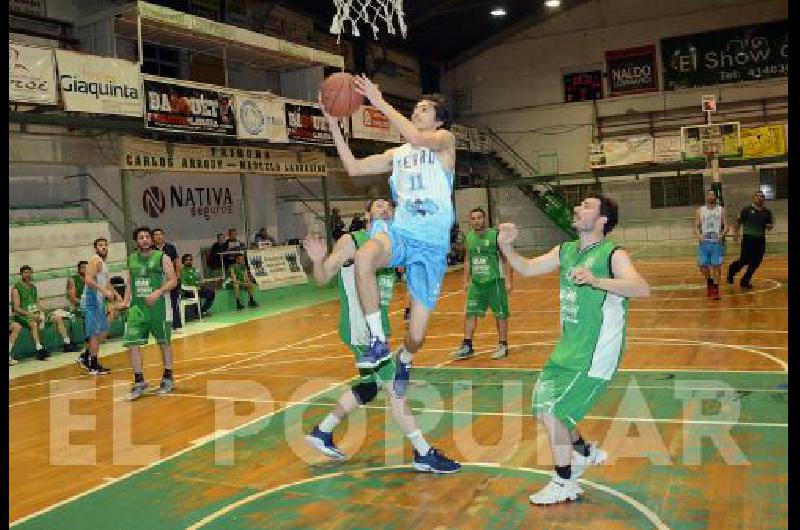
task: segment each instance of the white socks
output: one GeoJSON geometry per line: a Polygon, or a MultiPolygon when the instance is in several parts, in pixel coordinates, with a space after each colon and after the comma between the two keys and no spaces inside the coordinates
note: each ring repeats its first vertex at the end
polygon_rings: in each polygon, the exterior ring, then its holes
{"type": "Polygon", "coordinates": [[[62,337],[64,342],[64,344],[70,344],[70,342],[71,342],[69,337],[62,337]]]}
{"type": "Polygon", "coordinates": [[[319,428],[322,432],[329,433],[340,423],[340,419],[335,415],[333,413],[329,413],[325,418],[319,425],[319,428]]]}
{"type": "Polygon", "coordinates": [[[413,357],[411,353],[404,347],[406,346],[402,346],[398,351],[397,355],[400,360],[404,363],[411,363],[413,357]]]}
{"type": "Polygon", "coordinates": [[[431,448],[430,444],[426,441],[419,429],[407,435],[409,440],[412,444],[414,448],[421,456],[425,456],[431,448]]]}
{"type": "Polygon", "coordinates": [[[380,311],[378,311],[373,313],[366,316],[366,320],[370,331],[372,336],[378,338],[381,342],[386,342],[385,334],[383,329],[380,311]]]}
{"type": "Polygon", "coordinates": [[[35,346],[36,350],[41,350],[43,348],[41,344],[37,342],[35,346]]]}

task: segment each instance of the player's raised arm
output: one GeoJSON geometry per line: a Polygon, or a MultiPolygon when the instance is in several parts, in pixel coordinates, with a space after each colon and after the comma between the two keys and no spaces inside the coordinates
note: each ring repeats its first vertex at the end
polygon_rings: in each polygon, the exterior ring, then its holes
{"type": "Polygon", "coordinates": [[[545,254],[534,258],[527,259],[517,253],[513,247],[513,243],[518,234],[518,228],[512,223],[501,223],[498,228],[498,244],[503,255],[512,268],[524,276],[532,276],[544,274],[554,271],[559,267],[559,246],[555,247],[545,254]]]}
{"type": "Polygon", "coordinates": [[[341,237],[335,244],[332,252],[326,258],[327,250],[327,245],[324,239],[316,234],[311,234],[304,239],[303,246],[313,263],[313,277],[317,285],[324,285],[328,283],[332,277],[336,275],[342,266],[346,261],[355,257],[356,248],[352,237],[348,233],[341,237]]]}

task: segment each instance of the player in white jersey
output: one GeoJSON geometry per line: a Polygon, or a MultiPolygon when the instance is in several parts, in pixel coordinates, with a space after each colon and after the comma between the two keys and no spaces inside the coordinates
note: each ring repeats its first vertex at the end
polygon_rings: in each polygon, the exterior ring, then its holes
{"type": "Polygon", "coordinates": [[[708,190],[706,196],[706,204],[696,209],[695,222],[695,230],[699,239],[698,254],[698,265],[707,282],[707,296],[716,300],[720,299],[719,287],[721,275],[721,267],[724,255],[723,239],[728,230],[725,208],[718,203],[717,196],[715,190],[708,190]]]}
{"type": "Polygon", "coordinates": [[[373,368],[390,356],[379,313],[379,295],[375,277],[376,270],[387,267],[404,267],[408,286],[412,298],[409,323],[404,346],[398,350],[393,388],[396,395],[404,395],[407,387],[413,354],[422,346],[430,315],[440,294],[441,284],[446,271],[450,229],[454,219],[452,192],[456,154],[454,135],[445,128],[449,125],[449,113],[443,99],[438,96],[425,96],[416,104],[410,121],[384,100],[378,87],[364,76],[357,76],[355,82],[357,91],[366,97],[370,104],[382,112],[408,142],[401,146],[361,159],[354,157],[343,137],[336,120],[326,113],[337,150],[349,175],[381,174],[392,171],[389,181],[396,208],[393,223],[374,222],[370,231],[371,239],[358,250],[355,263],[359,298],[371,332],[371,346],[357,364],[361,368],[373,368]]]}
{"type": "Polygon", "coordinates": [[[111,301],[119,297],[109,282],[109,276],[106,261],[108,253],[108,241],[104,238],[99,238],[94,241],[94,246],[96,253],[88,262],[84,279],[85,285],[81,298],[80,304],[85,316],[85,333],[88,344],[88,349],[77,361],[80,366],[95,375],[109,374],[109,370],[98,363],[98,356],[101,339],[109,332],[109,324],[106,313],[104,298],[111,301]]]}

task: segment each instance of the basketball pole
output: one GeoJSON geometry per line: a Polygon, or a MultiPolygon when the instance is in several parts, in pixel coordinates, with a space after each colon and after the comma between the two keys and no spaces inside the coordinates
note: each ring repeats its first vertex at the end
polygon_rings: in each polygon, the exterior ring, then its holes
{"type": "MultiPolygon", "coordinates": [[[[707,154],[708,160],[708,166],[710,167],[712,180],[711,188],[716,194],[720,205],[724,207],[724,200],[722,194],[722,189],[719,165],[719,153],[713,151],[707,154]]],[[[706,111],[706,125],[711,125],[711,111],[706,111]]]]}

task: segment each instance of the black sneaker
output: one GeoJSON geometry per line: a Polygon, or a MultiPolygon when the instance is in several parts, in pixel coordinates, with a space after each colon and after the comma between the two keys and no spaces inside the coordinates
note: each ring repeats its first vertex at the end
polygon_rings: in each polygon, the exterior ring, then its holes
{"type": "Polygon", "coordinates": [[[255,300],[251,299],[248,303],[248,306],[252,308],[259,307],[259,305],[255,300]]]}
{"type": "Polygon", "coordinates": [[[91,368],[90,373],[93,375],[106,375],[110,373],[110,369],[99,364],[100,363],[95,363],[93,367],[91,368]]]}
{"type": "Polygon", "coordinates": [[[730,272],[732,271],[728,270],[726,278],[728,284],[731,285],[734,283],[734,275],[730,272]]]}
{"type": "Polygon", "coordinates": [[[242,310],[244,309],[244,305],[237,301],[236,308],[238,310],[242,310]]]}
{"type": "Polygon", "coordinates": [[[65,343],[63,348],[63,352],[68,353],[76,352],[80,350],[79,346],[72,342],[71,342],[67,344],[65,343]]]}
{"type": "Polygon", "coordinates": [[[415,450],[413,450],[413,456],[412,467],[418,471],[429,472],[437,474],[447,474],[459,472],[461,465],[457,462],[450,459],[432,447],[426,455],[421,455],[415,450]]]}
{"type": "Polygon", "coordinates": [[[92,373],[92,368],[89,356],[87,351],[76,360],[76,362],[80,368],[84,369],[87,373],[92,373]]]}
{"type": "Polygon", "coordinates": [[[751,290],[755,288],[754,287],[752,284],[748,283],[740,283],[740,287],[743,289],[747,290],[751,290]]]}

